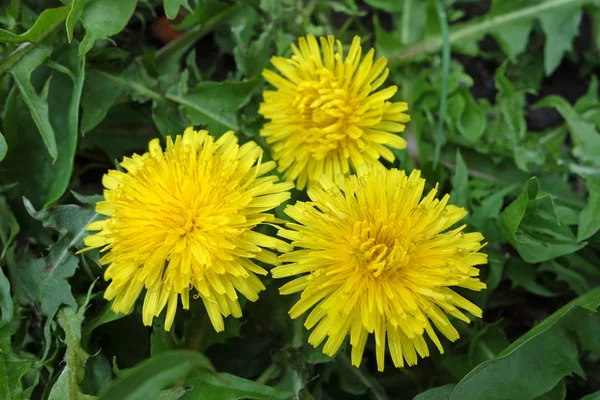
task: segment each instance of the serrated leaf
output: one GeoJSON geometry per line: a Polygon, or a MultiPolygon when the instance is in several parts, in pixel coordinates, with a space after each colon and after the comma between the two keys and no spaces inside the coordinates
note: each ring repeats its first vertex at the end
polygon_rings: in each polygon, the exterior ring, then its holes
{"type": "Polygon", "coordinates": [[[576,145],[573,150],[573,153],[584,161],[594,164],[600,165],[600,134],[596,129],[593,123],[586,121],[578,115],[570,104],[563,98],[555,95],[551,95],[542,99],[533,106],[534,109],[548,107],[554,108],[562,115],[566,122],[571,136],[576,145]]]}
{"type": "Polygon", "coordinates": [[[146,360],[137,366],[128,371],[123,377],[116,380],[100,394],[99,400],[111,400],[115,399],[132,400],[145,400],[153,398],[164,388],[176,382],[185,376],[193,369],[201,369],[212,371],[213,369],[208,359],[200,353],[184,350],[176,350],[162,353],[156,356],[146,360]]]}
{"type": "Polygon", "coordinates": [[[89,356],[81,346],[81,328],[85,313],[93,285],[90,288],[86,302],[78,311],[70,307],[65,307],[60,310],[58,314],[58,321],[60,325],[65,333],[65,340],[67,348],[65,358],[66,364],[57,381],[50,392],[48,400],[61,400],[65,399],[78,400],[90,397],[81,393],[80,384],[83,380],[85,372],[85,365],[89,356]]]}
{"type": "Polygon", "coordinates": [[[54,131],[49,119],[48,101],[47,101],[49,81],[45,84],[41,94],[37,93],[32,84],[30,78],[34,69],[41,65],[52,52],[52,48],[46,45],[35,48],[20,60],[11,70],[16,82],[23,100],[29,108],[32,117],[37,127],[50,156],[55,162],[58,157],[57,145],[54,131]]]}
{"type": "Polygon", "coordinates": [[[123,30],[134,13],[137,4],[137,0],[95,0],[86,6],[81,17],[86,33],[79,47],[79,54],[85,54],[91,50],[97,40],[107,39],[123,30]]]}
{"type": "Polygon", "coordinates": [[[565,52],[571,50],[573,40],[579,31],[579,27],[583,12],[579,4],[575,4],[558,9],[547,11],[538,16],[542,27],[546,36],[546,42],[544,48],[544,64],[545,72],[547,76],[551,75],[556,69],[560,63],[565,52]]]}
{"type": "Polygon", "coordinates": [[[535,178],[531,178],[527,183],[525,188],[518,198],[501,213],[498,223],[506,238],[526,262],[535,263],[552,259],[564,255],[573,253],[584,247],[586,243],[578,243],[569,227],[562,223],[558,218],[552,198],[548,195],[538,196],[540,189],[539,181],[535,178]]]}
{"type": "Polygon", "coordinates": [[[69,247],[75,247],[79,249],[83,247],[83,239],[86,234],[86,228],[88,225],[101,217],[92,207],[84,207],[72,204],[49,207],[38,211],[36,211],[31,203],[26,199],[24,199],[24,205],[30,216],[41,222],[44,227],[55,230],[61,234],[61,238],[68,233],[69,247]]]}
{"type": "Polygon", "coordinates": [[[48,102],[43,107],[48,113],[48,119],[44,123],[48,122],[53,130],[54,145],[58,150],[56,159],[49,156],[40,140],[32,119],[26,113],[24,104],[18,100],[17,92],[12,92],[7,99],[4,126],[7,142],[15,152],[9,152],[2,164],[8,168],[4,176],[20,184],[16,193],[27,197],[37,207],[51,204],[63,195],[70,181],[78,135],[79,100],[84,79],[84,60],[77,56],[77,47],[74,43],[56,50],[55,61],[48,61],[53,69],[44,68],[44,74],[38,74],[39,81],[47,83],[46,93],[48,102]],[[23,168],[22,154],[28,154],[27,168],[23,168]]]}
{"type": "Polygon", "coordinates": [[[185,95],[175,94],[166,94],[167,98],[183,105],[185,111],[192,124],[206,126],[209,131],[218,136],[228,130],[233,130],[240,134],[237,119],[237,111],[246,104],[254,93],[259,88],[260,80],[257,78],[248,81],[238,82],[205,82],[201,83],[195,88],[185,95]]]}
{"type": "MultiPolygon", "coordinates": [[[[498,28],[494,29],[490,32],[498,42],[504,51],[510,58],[514,58],[523,52],[526,48],[533,25],[531,18],[512,22],[509,27],[503,25],[498,28]]],[[[502,0],[494,0],[490,12],[486,17],[493,18],[494,16],[506,14],[511,12],[525,4],[525,2],[502,0]]]]}
{"type": "Polygon", "coordinates": [[[0,29],[0,43],[22,43],[26,42],[39,43],[63,22],[67,17],[70,7],[68,6],[61,7],[47,9],[41,13],[32,27],[27,31],[21,34],[16,34],[6,30],[0,29]]]}

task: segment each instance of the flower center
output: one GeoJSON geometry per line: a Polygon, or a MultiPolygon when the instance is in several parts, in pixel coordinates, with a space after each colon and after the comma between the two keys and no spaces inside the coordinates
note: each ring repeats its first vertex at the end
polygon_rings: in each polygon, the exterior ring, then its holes
{"type": "Polygon", "coordinates": [[[389,234],[387,225],[375,226],[367,226],[371,223],[359,222],[355,225],[351,239],[352,254],[358,265],[366,272],[370,273],[374,277],[378,277],[387,271],[395,271],[407,265],[410,260],[409,246],[403,243],[398,239],[389,234]]]}
{"type": "Polygon", "coordinates": [[[348,135],[354,138],[358,137],[362,134],[362,130],[349,128],[354,124],[354,106],[349,89],[340,83],[328,69],[322,68],[316,72],[317,79],[304,81],[297,86],[297,93],[291,105],[298,111],[297,117],[303,122],[304,131],[301,133],[309,151],[315,159],[322,159],[331,151],[336,149],[343,144],[348,135]]]}

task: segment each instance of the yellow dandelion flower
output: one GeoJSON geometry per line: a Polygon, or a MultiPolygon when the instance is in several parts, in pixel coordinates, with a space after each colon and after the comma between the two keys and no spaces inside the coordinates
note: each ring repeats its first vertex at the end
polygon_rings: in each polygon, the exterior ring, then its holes
{"type": "Polygon", "coordinates": [[[379,157],[392,162],[395,156],[389,148],[402,149],[406,147],[406,141],[396,134],[403,131],[410,118],[405,112],[408,108],[406,102],[389,102],[398,90],[395,85],[379,90],[388,76],[387,60],[383,57],[374,62],[374,49],[369,50],[363,58],[359,37],[355,37],[345,58],[342,44],[332,36],[316,38],[312,35],[298,39],[298,46],[292,44],[293,57],[289,58],[273,57],[271,62],[280,74],[267,69],[263,71],[264,79],[278,90],[265,90],[259,111],[268,121],[260,133],[272,147],[273,156],[286,180],[295,182],[298,189],[306,188],[307,182],[317,181],[323,173],[333,180],[337,180],[362,164],[380,164],[379,157]]]}
{"type": "Polygon", "coordinates": [[[474,266],[487,263],[487,256],[480,252],[484,238],[480,233],[463,233],[465,226],[447,230],[466,215],[465,209],[448,204],[449,195],[436,199],[436,188],[422,198],[425,183],[418,170],[407,176],[397,169],[365,171],[362,167],[358,176],[347,177],[339,188],[326,176],[307,191],[312,202],[300,202],[286,208],[287,215],[298,222],[287,224],[288,229],[281,229],[279,235],[292,241],[292,245],[300,249],[279,256],[284,264],[271,270],[275,279],[300,275],[280,288],[282,294],[302,292],[299,300],[290,311],[291,318],[297,318],[312,308],[304,324],[311,332],[309,342],[316,348],[327,338],[322,352],[333,356],[349,333],[352,347],[352,364],[359,367],[368,335],[374,333],[378,370],[383,371],[386,337],[394,365],[400,367],[417,364],[417,355],[425,357],[430,354],[424,336],[425,331],[442,354],[443,348],[432,326],[453,342],[460,336],[445,314],[467,322],[471,321],[460,309],[481,318],[481,309],[449,288],[455,286],[478,291],[486,287],[477,277],[480,271],[474,266]]]}
{"type": "Polygon", "coordinates": [[[111,282],[103,297],[113,301],[112,308],[114,312],[129,313],[144,287],[146,288],[142,311],[144,324],[148,325],[167,307],[165,329],[170,330],[180,298],[184,309],[188,309],[190,292],[193,288],[202,300],[216,332],[224,329],[223,316],[242,316],[237,291],[253,302],[264,287],[256,274],[265,275],[266,271],[256,264],[255,259],[272,265],[278,263],[276,254],[264,248],[288,251],[291,246],[282,240],[253,231],[258,224],[276,222],[275,218],[265,212],[276,207],[289,198],[290,183],[277,183],[277,176],[264,175],[276,167],[274,161],[261,163],[262,151],[253,141],[238,146],[236,135],[229,131],[216,140],[206,131],[196,131],[189,128],[173,140],[168,136],[166,150],[162,149],[157,138],[149,142],[149,152],[124,158],[120,165],[128,172],[110,170],[103,178],[105,200],[97,203],[96,211],[110,218],[89,224],[88,230],[100,232],[85,238],[86,249],[99,248],[106,253],[100,260],[102,264],[109,264],[103,277],[111,282]]]}

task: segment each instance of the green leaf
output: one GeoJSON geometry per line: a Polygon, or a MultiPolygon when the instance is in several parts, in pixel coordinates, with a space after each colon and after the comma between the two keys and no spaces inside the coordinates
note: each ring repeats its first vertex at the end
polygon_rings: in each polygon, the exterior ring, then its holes
{"type": "Polygon", "coordinates": [[[450,195],[452,204],[459,206],[459,207],[468,208],[469,193],[468,182],[468,174],[467,167],[463,159],[459,150],[457,150],[456,155],[456,167],[453,178],[452,183],[452,191],[450,195]]]}
{"type": "MultiPolygon", "coordinates": [[[[533,21],[549,13],[563,14],[571,19],[558,21],[565,24],[554,28],[552,43],[565,48],[569,36],[569,49],[574,16],[569,10],[574,9],[580,10],[582,4],[590,4],[597,0],[583,0],[575,2],[571,0],[497,0],[489,13],[480,17],[470,19],[466,22],[453,24],[449,33],[449,40],[455,49],[473,49],[473,43],[478,41],[488,34],[493,34],[507,54],[512,57],[524,50],[526,37],[528,37],[533,21]]],[[[391,63],[404,62],[414,59],[420,59],[425,55],[439,52],[443,42],[441,35],[437,32],[426,36],[421,40],[407,47],[398,40],[399,46],[386,46],[390,51],[386,54],[391,63]]],[[[556,53],[549,49],[548,62],[548,68],[553,65],[549,61],[555,62],[556,53]]],[[[383,31],[378,29],[376,24],[375,33],[379,47],[383,31]]],[[[396,2],[399,8],[403,2],[396,2]]],[[[559,53],[562,57],[563,50],[559,53]]]]}
{"type": "MultiPolygon", "coordinates": [[[[533,25],[530,18],[513,21],[509,27],[503,25],[490,31],[509,58],[514,58],[523,52],[526,48],[533,25]]],[[[524,2],[505,0],[494,0],[490,13],[486,16],[489,18],[498,15],[505,15],[525,4],[524,2]]]]}
{"type": "Polygon", "coordinates": [[[443,386],[431,389],[428,390],[414,397],[413,400],[448,400],[452,392],[456,385],[454,384],[448,384],[443,386]]]}
{"type": "Polygon", "coordinates": [[[186,383],[193,386],[193,390],[189,391],[182,399],[187,400],[231,400],[246,399],[269,400],[284,400],[289,399],[293,394],[281,391],[271,387],[233,375],[225,373],[216,374],[207,370],[196,370],[187,379],[186,383]]]}
{"type": "Polygon", "coordinates": [[[166,98],[183,105],[185,111],[192,124],[206,126],[209,131],[215,135],[219,135],[229,130],[233,130],[238,134],[240,129],[237,120],[237,111],[247,103],[258,88],[261,82],[258,77],[249,81],[237,82],[205,82],[201,83],[194,89],[185,95],[173,94],[167,94],[166,98]]]}
{"type": "Polygon", "coordinates": [[[540,396],[536,397],[535,400],[564,400],[566,395],[566,388],[565,379],[562,379],[556,384],[554,388],[540,396]]]}
{"type": "Polygon", "coordinates": [[[30,42],[38,44],[61,24],[67,17],[70,7],[68,6],[64,6],[62,7],[47,9],[41,13],[33,26],[27,31],[21,34],[17,34],[1,29],[0,30],[0,43],[19,43],[30,42]]]}
{"type": "Polygon", "coordinates": [[[506,238],[526,262],[535,263],[544,261],[575,252],[584,247],[586,243],[578,243],[569,227],[561,222],[557,216],[553,200],[549,195],[538,196],[540,189],[539,181],[535,178],[531,178],[527,183],[525,188],[518,198],[501,213],[498,223],[506,238]]]}
{"type": "Polygon", "coordinates": [[[194,13],[190,6],[187,0],[164,0],[164,8],[166,16],[171,20],[176,18],[179,12],[180,7],[182,6],[192,13],[194,13]]]}
{"type": "Polygon", "coordinates": [[[82,398],[80,385],[83,380],[85,372],[85,365],[89,355],[85,352],[81,346],[81,328],[87,306],[93,285],[88,292],[88,297],[84,305],[77,311],[70,307],[65,307],[60,310],[58,314],[58,321],[65,333],[65,340],[67,348],[65,358],[66,364],[57,381],[50,392],[48,399],[53,400],[72,399],[74,400],[82,398]]]}
{"type": "Polygon", "coordinates": [[[581,398],[580,400],[600,400],[600,391],[596,391],[598,392],[592,393],[581,398]]]}
{"type": "Polygon", "coordinates": [[[579,364],[577,345],[569,333],[577,322],[585,319],[600,306],[600,287],[583,295],[567,304],[540,323],[505,349],[499,356],[476,367],[458,383],[447,398],[453,400],[464,400],[488,398],[499,400],[509,400],[513,399],[530,400],[549,391],[564,377],[573,373],[584,376],[579,364]]]}
{"type": "Polygon", "coordinates": [[[0,160],[1,162],[4,158],[6,154],[8,149],[6,141],[4,137],[0,131],[0,160]]]}
{"type": "Polygon", "coordinates": [[[549,76],[555,71],[563,57],[564,53],[572,49],[572,41],[578,33],[583,12],[579,4],[574,4],[555,10],[550,10],[539,15],[540,22],[546,36],[546,42],[544,48],[544,66],[546,75],[549,76]]]}
{"type": "Polygon", "coordinates": [[[375,8],[391,13],[399,12],[403,10],[403,5],[401,1],[378,0],[364,0],[367,4],[375,8]]]}
{"type": "Polygon", "coordinates": [[[4,271],[0,268],[0,309],[2,314],[0,321],[0,328],[2,328],[9,324],[13,320],[14,312],[13,303],[10,292],[10,283],[4,273],[4,271]]]}
{"type": "Polygon", "coordinates": [[[425,31],[426,17],[426,2],[419,0],[404,0],[401,11],[400,35],[400,39],[403,44],[406,45],[412,44],[423,37],[425,31]]]}
{"type": "Polygon", "coordinates": [[[130,400],[143,400],[155,398],[160,390],[176,382],[187,374],[192,370],[207,370],[212,371],[212,366],[207,358],[200,353],[184,350],[177,350],[161,353],[156,356],[146,360],[126,373],[124,377],[118,379],[101,393],[99,400],[111,400],[115,399],[130,400]]]}
{"type": "Polygon", "coordinates": [[[48,62],[54,70],[46,68],[43,74],[38,74],[38,78],[46,82],[46,96],[48,100],[44,105],[49,117],[43,124],[49,123],[56,135],[53,139],[56,153],[56,145],[58,150],[57,158],[52,158],[46,153],[37,137],[37,132],[23,105],[16,97],[16,93],[12,93],[7,100],[4,127],[7,142],[14,151],[9,152],[2,164],[8,168],[6,177],[19,182],[18,193],[28,198],[37,207],[51,204],[58,200],[64,193],[68,186],[72,172],[78,134],[79,103],[84,79],[84,59],[77,56],[77,45],[73,44],[56,50],[56,61],[48,62]],[[22,154],[28,154],[28,168],[22,168],[22,154]]]}
{"type": "MultiPolygon", "coordinates": [[[[23,390],[22,380],[23,376],[34,371],[32,367],[32,360],[25,359],[14,353],[11,347],[11,335],[15,333],[10,326],[4,326],[0,331],[0,398],[5,399],[16,399],[29,398],[23,390]]],[[[0,272],[0,289],[3,301],[7,300],[4,297],[7,287],[8,281],[4,282],[5,278],[3,272],[0,272]]],[[[4,313],[5,305],[3,303],[3,322],[5,317],[4,313]]],[[[12,302],[9,295],[10,306],[12,307],[12,302]]]]}
{"type": "Polygon", "coordinates": [[[600,230],[600,177],[594,176],[590,176],[586,178],[586,185],[589,192],[588,202],[584,209],[581,212],[579,216],[579,221],[577,235],[577,240],[580,241],[587,239],[600,230]]]}
{"type": "Polygon", "coordinates": [[[583,161],[598,165],[600,165],[600,136],[593,123],[586,121],[579,116],[568,102],[564,98],[553,95],[545,98],[536,103],[533,107],[534,109],[548,107],[555,108],[562,115],[566,122],[571,136],[576,145],[573,149],[574,155],[581,158],[583,161]]]}
{"type": "Polygon", "coordinates": [[[532,265],[521,262],[518,260],[511,260],[506,267],[506,273],[513,283],[513,288],[519,286],[523,287],[528,291],[539,296],[548,297],[558,296],[559,295],[536,282],[536,276],[535,271],[532,265]]]}
{"type": "Polygon", "coordinates": [[[70,44],[73,39],[73,31],[76,24],[82,16],[83,10],[87,0],[73,0],[66,20],[66,25],[67,37],[70,44]]]}
{"type": "Polygon", "coordinates": [[[2,250],[0,253],[0,260],[3,259],[6,252],[14,239],[18,233],[20,228],[18,223],[10,209],[10,208],[4,197],[0,197],[0,241],[2,245],[2,250]]]}
{"type": "Polygon", "coordinates": [[[113,312],[111,308],[112,304],[107,302],[99,312],[98,312],[96,317],[88,321],[84,326],[82,332],[82,343],[85,348],[88,344],[91,338],[91,335],[94,330],[100,326],[116,320],[118,320],[127,316],[127,314],[121,313],[117,313],[113,312]]]}
{"type": "Polygon", "coordinates": [[[93,70],[88,72],[86,78],[83,90],[81,102],[83,111],[82,114],[81,129],[82,135],[93,129],[104,120],[109,110],[123,92],[123,88],[119,83],[103,74],[93,70]]]}
{"type": "Polygon", "coordinates": [[[61,234],[61,238],[68,234],[69,243],[69,247],[75,247],[79,249],[83,247],[83,239],[87,233],[86,228],[90,223],[98,219],[100,215],[94,211],[93,206],[84,207],[72,204],[49,207],[38,211],[36,211],[31,203],[26,199],[24,199],[24,205],[29,214],[35,219],[41,222],[44,227],[55,230],[61,234]]]}
{"type": "Polygon", "coordinates": [[[137,4],[137,0],[95,0],[86,6],[81,17],[86,33],[79,47],[79,54],[85,54],[91,50],[97,40],[107,39],[123,30],[131,18],[135,10],[137,4]]]}
{"type": "Polygon", "coordinates": [[[493,359],[505,349],[510,344],[505,335],[503,330],[496,323],[486,325],[474,335],[470,342],[469,351],[469,361],[472,366],[476,366],[486,361],[493,359]]]}
{"type": "Polygon", "coordinates": [[[47,97],[48,93],[49,81],[44,85],[41,95],[38,95],[30,80],[32,71],[41,65],[52,52],[52,48],[45,45],[36,48],[24,57],[12,68],[12,72],[23,99],[29,108],[32,117],[39,131],[53,161],[57,161],[58,155],[57,145],[54,131],[50,123],[47,97]]]}
{"type": "MultiPolygon", "coordinates": [[[[273,26],[269,24],[255,41],[252,41],[250,45],[244,43],[239,40],[239,35],[233,35],[237,42],[237,46],[233,50],[234,57],[239,71],[245,77],[251,78],[258,74],[260,74],[268,62],[272,54],[273,40],[274,39],[273,26]]],[[[234,31],[242,27],[238,26],[231,29],[234,31]]]]}

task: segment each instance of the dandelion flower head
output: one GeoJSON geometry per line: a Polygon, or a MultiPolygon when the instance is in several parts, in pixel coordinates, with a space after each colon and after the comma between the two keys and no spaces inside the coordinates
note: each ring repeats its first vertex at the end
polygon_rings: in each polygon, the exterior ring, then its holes
{"type": "Polygon", "coordinates": [[[256,264],[256,260],[271,264],[278,264],[276,255],[268,249],[289,250],[289,245],[280,239],[270,237],[253,230],[258,224],[276,222],[274,217],[266,212],[276,207],[289,198],[290,183],[278,183],[276,176],[266,174],[275,167],[274,161],[261,163],[262,151],[253,141],[239,146],[233,132],[226,132],[217,141],[206,131],[197,131],[190,128],[173,140],[168,136],[164,151],[156,138],[150,141],[148,153],[123,158],[121,165],[127,172],[112,170],[103,176],[104,200],[96,204],[97,212],[109,218],[89,224],[88,230],[100,231],[84,239],[87,248],[99,248],[105,253],[100,262],[109,265],[103,277],[110,282],[104,297],[112,302],[114,312],[129,313],[145,287],[145,294],[142,312],[144,325],[150,325],[166,306],[165,330],[170,330],[180,298],[184,310],[189,307],[190,293],[201,298],[216,331],[224,330],[223,316],[240,317],[242,313],[238,300],[238,291],[251,301],[257,300],[258,293],[265,288],[257,276],[267,272],[256,264]]]}
{"type": "Polygon", "coordinates": [[[325,176],[307,192],[312,202],[300,202],[286,208],[286,214],[296,221],[280,231],[279,235],[290,240],[297,250],[279,256],[283,264],[271,270],[275,278],[296,277],[279,289],[282,294],[301,292],[300,300],[290,310],[290,318],[297,318],[310,310],[304,324],[311,332],[309,342],[316,347],[327,339],[322,352],[333,356],[349,333],[352,348],[351,363],[359,367],[369,334],[374,334],[377,366],[383,371],[386,339],[394,366],[415,365],[419,357],[429,356],[425,333],[439,350],[444,351],[435,330],[454,342],[459,336],[446,314],[466,322],[471,320],[462,310],[481,318],[481,309],[454,291],[453,286],[478,291],[487,287],[478,279],[479,269],[475,266],[487,263],[487,256],[479,251],[483,246],[481,233],[464,233],[465,226],[449,229],[467,214],[463,208],[448,204],[449,195],[436,199],[436,188],[422,198],[425,181],[415,169],[409,176],[395,169],[365,171],[362,167],[357,174],[345,179],[339,187],[325,176]]]}
{"type": "Polygon", "coordinates": [[[359,37],[355,37],[345,57],[342,44],[332,36],[316,38],[312,34],[298,39],[298,46],[292,44],[293,55],[289,58],[275,56],[270,60],[279,73],[265,69],[262,76],[277,90],[265,90],[259,111],[268,121],[260,132],[272,146],[272,154],[286,180],[295,182],[298,189],[304,189],[309,181],[316,182],[323,173],[333,180],[340,179],[362,164],[380,164],[379,157],[392,162],[395,156],[389,148],[402,149],[406,147],[406,141],[396,134],[404,130],[406,122],[410,119],[406,112],[408,108],[407,103],[389,101],[397,91],[396,85],[381,89],[388,75],[387,60],[383,57],[374,62],[374,49],[369,50],[362,58],[362,49],[359,37]]]}

